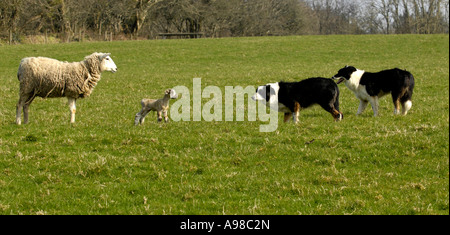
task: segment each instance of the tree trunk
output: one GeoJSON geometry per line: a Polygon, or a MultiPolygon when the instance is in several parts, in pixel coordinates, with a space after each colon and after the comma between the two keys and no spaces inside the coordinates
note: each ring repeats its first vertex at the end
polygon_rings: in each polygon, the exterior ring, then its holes
{"type": "Polygon", "coordinates": [[[11,45],[13,41],[13,34],[12,29],[9,29],[9,44],[11,45]]]}

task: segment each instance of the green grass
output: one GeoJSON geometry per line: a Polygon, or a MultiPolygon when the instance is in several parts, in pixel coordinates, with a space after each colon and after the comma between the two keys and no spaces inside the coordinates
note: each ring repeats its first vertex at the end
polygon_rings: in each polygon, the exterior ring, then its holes
{"type": "Polygon", "coordinates": [[[360,36],[311,36],[109,42],[33,45],[0,46],[0,214],[445,214],[449,215],[449,35],[366,35],[360,36]],[[318,107],[302,111],[299,124],[284,124],[280,113],[278,131],[271,133],[259,133],[259,126],[265,122],[174,122],[158,124],[154,113],[150,114],[143,126],[133,127],[134,116],[140,109],[139,101],[143,98],[160,98],[166,88],[183,85],[192,90],[192,78],[201,76],[203,88],[210,85],[219,86],[224,94],[224,86],[255,86],[280,80],[293,81],[315,76],[330,77],[347,64],[369,71],[398,67],[412,72],[416,79],[412,111],[406,116],[394,116],[392,102],[388,96],[380,100],[379,117],[374,118],[370,107],[360,116],[355,115],[359,102],[345,86],[341,85],[341,108],[345,119],[338,123],[333,122],[332,116],[318,107]],[[45,56],[70,61],[79,61],[94,51],[110,52],[119,69],[117,74],[104,73],[92,96],[77,102],[77,123],[69,126],[69,112],[66,99],[36,99],[30,107],[30,124],[15,126],[15,107],[18,97],[17,67],[21,58],[29,56],[45,56]]]}

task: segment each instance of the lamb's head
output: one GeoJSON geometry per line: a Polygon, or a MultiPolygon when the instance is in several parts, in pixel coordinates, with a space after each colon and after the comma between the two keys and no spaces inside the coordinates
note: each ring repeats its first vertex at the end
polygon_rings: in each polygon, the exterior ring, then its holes
{"type": "Polygon", "coordinates": [[[176,99],[178,98],[178,94],[176,93],[174,89],[167,89],[165,92],[165,97],[169,97],[171,99],[176,99]]]}
{"type": "Polygon", "coordinates": [[[113,73],[114,73],[117,71],[117,67],[116,65],[110,56],[112,54],[108,53],[98,53],[98,58],[100,62],[100,71],[109,71],[113,73]]]}

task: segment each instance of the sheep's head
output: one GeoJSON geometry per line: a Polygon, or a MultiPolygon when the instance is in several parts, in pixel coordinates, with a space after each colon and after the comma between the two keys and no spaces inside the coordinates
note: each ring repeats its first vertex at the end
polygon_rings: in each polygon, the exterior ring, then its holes
{"type": "Polygon", "coordinates": [[[100,69],[103,73],[103,71],[108,71],[113,73],[117,72],[117,67],[116,65],[110,56],[112,54],[110,53],[98,53],[98,57],[100,62],[100,69]]]}
{"type": "Polygon", "coordinates": [[[176,90],[171,89],[167,89],[165,92],[166,97],[167,96],[169,96],[170,99],[176,99],[178,98],[178,94],[174,91],[176,90]]]}

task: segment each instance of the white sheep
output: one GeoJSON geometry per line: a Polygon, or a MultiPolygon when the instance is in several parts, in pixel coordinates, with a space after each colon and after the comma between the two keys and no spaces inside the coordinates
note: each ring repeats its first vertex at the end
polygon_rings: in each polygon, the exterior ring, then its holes
{"type": "Polygon", "coordinates": [[[105,71],[116,72],[117,68],[109,53],[97,53],[97,52],[85,57],[83,61],[79,62],[62,62],[54,59],[43,57],[28,57],[21,60],[17,75],[20,82],[20,96],[16,108],[16,124],[21,125],[21,111],[23,107],[24,119],[24,124],[28,123],[28,110],[31,103],[36,97],[48,98],[61,97],[67,97],[70,111],[70,122],[75,123],[76,103],[76,99],[87,97],[91,94],[101,77],[101,72],[105,71]]]}
{"type": "Polygon", "coordinates": [[[156,111],[157,113],[157,118],[158,122],[162,122],[162,115],[164,115],[165,122],[168,122],[168,117],[167,113],[169,108],[169,100],[178,98],[178,96],[174,89],[169,89],[165,91],[165,94],[163,98],[157,100],[153,99],[142,99],[141,102],[142,107],[141,111],[136,114],[135,119],[135,125],[143,124],[145,120],[146,115],[151,111],[156,111]]]}

